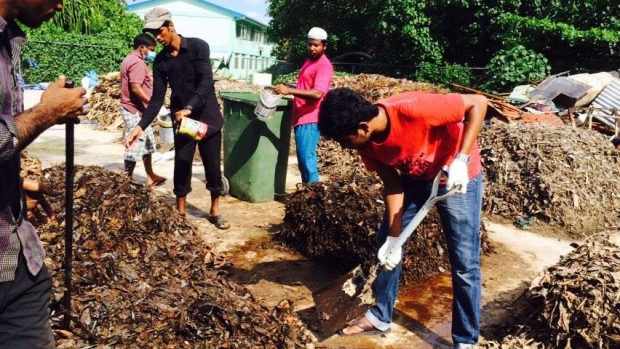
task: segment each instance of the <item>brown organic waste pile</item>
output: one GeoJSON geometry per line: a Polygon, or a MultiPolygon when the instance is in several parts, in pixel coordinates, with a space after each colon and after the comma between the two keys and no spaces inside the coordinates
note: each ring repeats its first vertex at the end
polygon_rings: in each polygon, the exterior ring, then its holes
{"type": "Polygon", "coordinates": [[[120,73],[116,72],[98,76],[100,82],[92,89],[89,101],[89,112],[83,119],[96,122],[103,128],[117,129],[121,127],[123,121],[119,111],[121,94],[120,81],[120,73]]]}
{"type": "Polygon", "coordinates": [[[528,228],[536,228],[538,222],[544,222],[553,229],[570,236],[581,237],[620,225],[620,154],[608,139],[596,131],[539,125],[499,124],[483,129],[480,140],[486,182],[484,204],[484,212],[502,216],[528,228]]]}
{"type": "MultiPolygon", "coordinates": [[[[261,307],[245,288],[227,280],[219,268],[225,262],[202,243],[194,228],[171,207],[150,190],[133,184],[120,174],[97,167],[78,167],[75,174],[74,197],[74,231],[72,285],[72,318],[70,331],[58,329],[64,318],[64,264],[64,203],[61,199],[52,201],[61,223],[49,223],[37,229],[49,255],[46,261],[53,277],[52,314],[57,348],[94,347],[144,348],[149,347],[170,348],[304,348],[313,338],[293,312],[289,301],[283,300],[274,310],[261,307]]],[[[41,178],[53,187],[64,187],[64,166],[55,166],[44,170],[41,178]]]]}
{"type": "MultiPolygon", "coordinates": [[[[103,128],[117,129],[122,127],[123,121],[119,111],[121,91],[120,76],[120,72],[114,72],[99,76],[99,83],[92,90],[89,102],[89,113],[83,119],[96,122],[103,128]]],[[[216,95],[221,108],[223,106],[223,102],[220,96],[220,91],[249,92],[259,93],[260,87],[258,86],[232,80],[219,80],[215,82],[216,95]]],[[[169,107],[169,103],[171,91],[168,89],[165,100],[164,106],[169,107]]]]}
{"type": "Polygon", "coordinates": [[[400,79],[392,78],[376,74],[359,74],[359,75],[340,77],[334,77],[332,84],[333,88],[338,88],[345,87],[360,93],[363,97],[372,102],[403,92],[412,91],[446,92],[446,90],[436,85],[411,81],[406,79],[400,79]]]}
{"type": "MultiPolygon", "coordinates": [[[[317,258],[324,262],[339,261],[329,265],[337,265],[340,271],[345,272],[360,264],[367,271],[373,265],[376,255],[376,235],[383,211],[380,192],[381,188],[371,181],[333,180],[302,186],[290,197],[286,205],[284,222],[281,234],[276,235],[275,239],[309,258],[317,258]]],[[[416,231],[417,238],[408,243],[403,261],[402,283],[406,284],[449,269],[446,252],[447,248],[436,210],[432,210],[416,231]]]]}
{"type": "Polygon", "coordinates": [[[484,348],[516,349],[523,348],[598,348],[607,349],[620,348],[620,247],[610,242],[608,233],[602,233],[591,237],[574,251],[562,258],[558,264],[547,269],[543,275],[533,281],[528,291],[518,300],[519,306],[515,309],[522,309],[515,314],[508,327],[497,334],[502,340],[490,341],[484,348]]]}

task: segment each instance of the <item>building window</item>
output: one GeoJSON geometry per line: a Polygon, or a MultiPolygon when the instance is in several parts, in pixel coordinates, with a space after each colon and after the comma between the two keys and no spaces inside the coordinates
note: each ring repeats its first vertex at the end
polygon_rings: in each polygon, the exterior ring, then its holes
{"type": "Polygon", "coordinates": [[[235,69],[238,69],[240,66],[240,55],[239,53],[235,53],[235,58],[234,65],[235,69]]]}
{"type": "Polygon", "coordinates": [[[252,41],[260,43],[263,42],[263,38],[264,34],[259,30],[254,30],[253,32],[252,41]]]}
{"type": "Polygon", "coordinates": [[[249,39],[249,31],[248,27],[242,24],[238,24],[236,28],[237,28],[237,37],[243,39],[249,39]]]}

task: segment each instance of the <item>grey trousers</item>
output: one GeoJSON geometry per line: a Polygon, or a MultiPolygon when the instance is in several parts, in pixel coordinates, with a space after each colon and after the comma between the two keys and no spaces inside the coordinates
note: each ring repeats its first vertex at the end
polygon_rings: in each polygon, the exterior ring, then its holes
{"type": "Polygon", "coordinates": [[[20,252],[19,261],[14,280],[0,283],[0,349],[51,349],[55,347],[53,333],[51,329],[49,304],[51,295],[52,279],[45,264],[36,277],[31,275],[27,267],[23,253],[20,252]]]}

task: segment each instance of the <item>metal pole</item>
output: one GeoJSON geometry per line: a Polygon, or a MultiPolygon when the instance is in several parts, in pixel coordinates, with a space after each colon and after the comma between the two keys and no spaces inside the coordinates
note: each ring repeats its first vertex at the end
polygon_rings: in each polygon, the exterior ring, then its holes
{"type": "MultiPolygon", "coordinates": [[[[71,319],[71,299],[72,287],[71,283],[72,265],[73,223],[73,204],[74,160],[74,125],[73,121],[66,122],[66,179],[65,190],[66,194],[65,207],[65,254],[64,258],[65,278],[64,309],[63,327],[68,331],[71,319]]],[[[70,79],[66,79],[65,87],[70,88],[74,88],[74,82],[70,79]]]]}

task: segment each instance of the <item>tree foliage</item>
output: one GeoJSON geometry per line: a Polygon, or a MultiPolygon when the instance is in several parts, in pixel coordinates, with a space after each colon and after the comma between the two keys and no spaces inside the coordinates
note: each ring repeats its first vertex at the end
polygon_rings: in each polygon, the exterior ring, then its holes
{"type": "Polygon", "coordinates": [[[275,53],[282,59],[302,59],[305,55],[305,35],[311,26],[322,26],[329,34],[328,56],[334,57],[345,52],[358,51],[372,54],[389,75],[403,74],[407,67],[430,70],[439,67],[449,68],[453,66],[486,67],[492,59],[520,45],[532,53],[544,56],[554,72],[588,70],[603,70],[618,69],[620,62],[618,47],[620,40],[620,3],[615,0],[492,0],[370,0],[360,1],[334,0],[270,0],[269,14],[272,18],[268,32],[269,38],[278,45],[275,53]]]}
{"type": "Polygon", "coordinates": [[[421,61],[435,61],[441,58],[441,46],[430,36],[429,19],[425,13],[426,2],[413,0],[378,0],[360,1],[336,0],[326,1],[284,0],[270,0],[269,14],[272,18],[267,33],[270,39],[279,44],[274,53],[280,58],[294,60],[302,60],[306,55],[306,36],[309,29],[314,26],[323,27],[328,33],[328,55],[335,56],[348,52],[363,52],[374,56],[377,62],[392,69],[402,69],[402,67],[412,66],[421,61]]]}
{"type": "Polygon", "coordinates": [[[63,12],[57,14],[51,21],[46,23],[39,29],[25,29],[29,40],[22,55],[22,74],[26,82],[31,83],[52,81],[62,74],[79,80],[87,71],[92,70],[99,74],[118,70],[120,62],[131,49],[133,39],[141,30],[143,22],[137,15],[126,13],[126,2],[117,0],[65,0],[63,12]]]}

